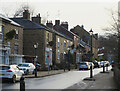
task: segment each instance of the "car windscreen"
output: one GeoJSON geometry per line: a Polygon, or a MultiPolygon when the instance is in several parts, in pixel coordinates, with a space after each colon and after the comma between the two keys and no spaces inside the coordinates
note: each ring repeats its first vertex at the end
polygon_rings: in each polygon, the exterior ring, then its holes
{"type": "Polygon", "coordinates": [[[17,66],[24,67],[29,67],[29,64],[20,64],[17,66]]]}
{"type": "Polygon", "coordinates": [[[0,70],[9,70],[11,68],[8,66],[0,66],[0,70]]]}
{"type": "Polygon", "coordinates": [[[90,62],[87,64],[91,65],[93,63],[90,62]]]}

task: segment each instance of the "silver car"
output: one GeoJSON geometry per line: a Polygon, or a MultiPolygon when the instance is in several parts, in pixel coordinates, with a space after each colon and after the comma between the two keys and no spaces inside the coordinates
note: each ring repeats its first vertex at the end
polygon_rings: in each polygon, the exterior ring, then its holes
{"type": "Polygon", "coordinates": [[[84,69],[90,69],[90,64],[89,66],[88,62],[80,62],[79,70],[84,69]]]}
{"type": "Polygon", "coordinates": [[[22,63],[18,65],[19,69],[23,70],[25,74],[30,74],[34,73],[36,67],[32,64],[34,63],[22,63]]]}
{"type": "Polygon", "coordinates": [[[10,79],[14,84],[18,79],[19,81],[21,77],[22,77],[24,73],[21,69],[20,71],[17,65],[8,65],[0,64],[0,78],[5,79],[10,79]]]}

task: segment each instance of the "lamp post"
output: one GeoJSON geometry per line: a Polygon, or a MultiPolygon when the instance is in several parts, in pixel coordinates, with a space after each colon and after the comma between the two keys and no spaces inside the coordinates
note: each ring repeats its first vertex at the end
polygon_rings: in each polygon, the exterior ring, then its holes
{"type": "Polygon", "coordinates": [[[38,43],[36,43],[34,44],[35,52],[35,77],[37,77],[37,67],[36,69],[37,65],[37,58],[36,51],[38,47],[38,43]]]}
{"type": "Polygon", "coordinates": [[[70,48],[67,48],[68,52],[68,71],[70,71],[70,48]]]}
{"type": "MultiPolygon", "coordinates": [[[[93,33],[92,28],[89,32],[91,37],[91,60],[92,58],[92,39],[93,33]]],[[[90,78],[93,78],[93,76],[92,73],[93,75],[92,69],[92,65],[91,63],[90,72],[90,78]]]]}

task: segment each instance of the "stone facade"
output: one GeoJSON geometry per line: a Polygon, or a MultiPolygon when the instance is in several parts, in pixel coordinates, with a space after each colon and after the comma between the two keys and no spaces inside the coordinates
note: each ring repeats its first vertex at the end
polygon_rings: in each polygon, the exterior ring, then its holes
{"type": "Polygon", "coordinates": [[[13,52],[16,50],[14,49],[15,45],[18,45],[18,53],[17,54],[22,55],[23,53],[23,28],[21,27],[16,26],[11,24],[7,24],[4,22],[2,22],[3,32],[4,30],[3,34],[4,40],[4,45],[8,45],[8,42],[10,42],[11,54],[16,54],[13,52]],[[12,40],[5,40],[5,37],[6,33],[12,30],[13,30],[13,29],[17,31],[18,33],[18,39],[13,38],[12,40]]]}
{"type": "Polygon", "coordinates": [[[2,20],[2,24],[1,28],[2,36],[2,53],[3,59],[2,57],[3,63],[4,64],[18,64],[22,62],[23,52],[23,27],[22,27],[18,24],[14,22],[6,17],[2,15],[1,14],[2,20]],[[11,31],[14,30],[15,30],[15,34],[16,33],[13,39],[7,39],[6,41],[6,34],[11,31]]]}
{"type": "Polygon", "coordinates": [[[73,41],[64,37],[60,36],[61,35],[56,35],[56,63],[61,63],[62,62],[64,58],[64,53],[65,55],[68,51],[68,49],[73,43],[73,41]]]}
{"type": "Polygon", "coordinates": [[[97,58],[98,56],[98,35],[93,35],[92,42],[93,48],[92,46],[93,50],[93,54],[94,53],[93,57],[97,58]]]}
{"type": "MultiPolygon", "coordinates": [[[[23,54],[26,55],[35,56],[35,51],[34,44],[37,43],[39,44],[37,50],[36,49],[36,54],[38,57],[38,59],[37,59],[39,63],[44,64],[45,56],[45,52],[44,54],[45,50],[45,31],[41,29],[42,30],[24,30],[23,35],[23,40],[24,38],[23,45],[23,54]]],[[[31,60],[28,61],[31,62],[31,60]]]]}
{"type": "MultiPolygon", "coordinates": [[[[83,54],[87,54],[90,52],[91,42],[91,37],[88,31],[85,30],[83,26],[81,26],[77,25],[77,26],[71,29],[70,31],[74,33],[80,37],[80,42],[81,40],[83,45],[85,49],[84,51],[83,49],[83,54]]],[[[97,34],[93,34],[92,39],[92,51],[94,55],[92,56],[96,58],[97,58],[98,46],[98,35],[97,34]]],[[[88,55],[88,56],[89,56],[90,55],[88,55]]]]}

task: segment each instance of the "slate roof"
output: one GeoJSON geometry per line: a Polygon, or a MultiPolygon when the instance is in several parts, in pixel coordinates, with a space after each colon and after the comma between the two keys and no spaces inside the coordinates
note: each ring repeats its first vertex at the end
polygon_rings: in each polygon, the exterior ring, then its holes
{"type": "Polygon", "coordinates": [[[22,26],[20,25],[7,17],[2,14],[0,14],[0,18],[1,18],[8,21],[12,24],[18,26],[22,26]]]}
{"type": "Polygon", "coordinates": [[[63,35],[67,38],[71,39],[72,41],[74,39],[73,36],[74,35],[65,28],[59,25],[54,25],[54,30],[55,30],[63,35]]]}
{"type": "Polygon", "coordinates": [[[24,30],[34,30],[43,29],[47,29],[47,28],[32,21],[26,19],[20,18],[9,18],[11,19],[19,24],[24,27],[24,30]]]}
{"type": "Polygon", "coordinates": [[[26,19],[20,18],[9,18],[12,20],[16,22],[25,28],[23,29],[26,30],[35,30],[44,29],[51,32],[54,32],[59,35],[68,39],[73,40],[72,38],[68,36],[61,32],[56,31],[52,29],[51,29],[48,27],[42,24],[40,24],[40,25],[32,21],[26,19]]]}

